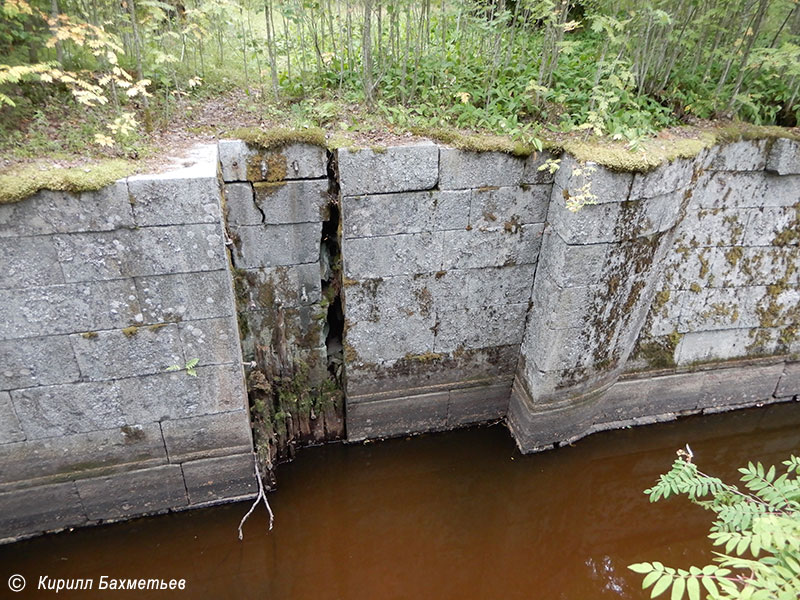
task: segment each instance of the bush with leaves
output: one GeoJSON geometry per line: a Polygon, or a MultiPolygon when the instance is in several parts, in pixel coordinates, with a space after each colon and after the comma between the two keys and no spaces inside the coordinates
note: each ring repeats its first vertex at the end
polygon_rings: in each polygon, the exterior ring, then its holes
{"type": "Polygon", "coordinates": [[[660,478],[656,485],[645,491],[653,502],[675,495],[685,494],[691,502],[713,512],[716,516],[708,536],[715,546],[723,546],[724,552],[714,552],[716,564],[686,569],[667,567],[658,561],[633,564],[628,567],[636,573],[645,575],[642,585],[644,590],[651,587],[651,599],[671,589],[671,600],[678,600],[688,594],[690,600],[701,599],[701,585],[705,592],[705,597],[713,599],[796,600],[800,597],[800,469],[800,458],[792,456],[781,464],[786,468],[780,474],[774,465],[767,469],[759,462],[739,469],[744,490],[700,471],[692,461],[693,455],[687,444],[686,450],[680,450],[671,470],[660,478]]]}

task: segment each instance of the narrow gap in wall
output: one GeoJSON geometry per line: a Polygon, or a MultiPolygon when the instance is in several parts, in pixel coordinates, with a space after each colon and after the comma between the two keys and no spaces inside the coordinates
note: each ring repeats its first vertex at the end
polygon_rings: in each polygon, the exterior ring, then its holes
{"type": "Polygon", "coordinates": [[[342,298],[342,270],[339,193],[338,175],[335,154],[328,151],[329,209],[329,218],[323,225],[321,243],[321,252],[323,257],[322,296],[328,301],[326,322],[327,326],[326,344],[328,372],[341,388],[343,381],[343,348],[344,318],[342,298]]]}

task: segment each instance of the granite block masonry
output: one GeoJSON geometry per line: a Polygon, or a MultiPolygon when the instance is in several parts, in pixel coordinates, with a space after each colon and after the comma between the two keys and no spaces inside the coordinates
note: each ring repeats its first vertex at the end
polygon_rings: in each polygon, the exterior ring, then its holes
{"type": "Polygon", "coordinates": [[[161,174],[132,176],[97,192],[77,194],[44,191],[17,204],[0,206],[0,311],[0,539],[6,540],[50,530],[197,506],[253,494],[252,442],[217,177],[216,146],[196,148],[179,166],[161,174]],[[189,375],[185,365],[196,360],[196,376],[189,375]]]}
{"type": "Polygon", "coordinates": [[[133,176],[91,194],[42,193],[0,209],[0,539],[249,497],[254,493],[253,427],[264,434],[264,399],[280,387],[297,395],[288,411],[273,409],[262,452],[289,438],[314,443],[344,435],[349,442],[434,431],[504,420],[523,452],[544,450],[600,430],[771,402],[797,400],[800,382],[800,145],[791,139],[736,141],[643,173],[622,173],[596,166],[589,183],[595,202],[574,213],[567,203],[586,183],[575,159],[564,154],[555,173],[539,169],[550,156],[470,152],[426,142],[383,149],[328,149],[297,143],[267,150],[237,140],[221,140],[165,174],[133,176]],[[340,412],[316,394],[334,381],[343,384],[346,434],[340,412]]]}

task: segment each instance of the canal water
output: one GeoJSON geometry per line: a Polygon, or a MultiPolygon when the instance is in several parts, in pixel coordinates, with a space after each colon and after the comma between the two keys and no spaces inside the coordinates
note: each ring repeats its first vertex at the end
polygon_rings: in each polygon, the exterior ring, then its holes
{"type": "Polygon", "coordinates": [[[263,505],[246,523],[243,542],[237,540],[237,524],[250,505],[242,503],[57,534],[0,547],[0,564],[5,572],[0,598],[55,597],[33,589],[41,575],[57,578],[94,578],[96,587],[100,577],[186,579],[185,592],[60,592],[62,598],[110,598],[307,599],[561,599],[648,598],[640,588],[641,578],[625,568],[634,561],[657,560],[680,567],[709,562],[711,549],[706,537],[710,515],[680,498],[651,505],[642,491],[671,466],[676,449],[689,442],[703,471],[733,480],[737,468],[751,459],[773,464],[800,450],[800,403],[792,403],[593,435],[569,447],[531,456],[520,456],[505,428],[497,426],[354,446],[334,445],[301,452],[294,463],[279,468],[279,490],[269,496],[276,515],[274,531],[268,533],[263,505]],[[4,579],[14,572],[26,577],[29,587],[17,595],[7,591],[4,579]]]}

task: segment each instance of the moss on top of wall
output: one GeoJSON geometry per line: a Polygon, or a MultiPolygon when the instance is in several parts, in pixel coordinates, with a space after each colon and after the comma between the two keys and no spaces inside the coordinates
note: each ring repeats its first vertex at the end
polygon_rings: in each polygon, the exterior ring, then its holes
{"type": "Polygon", "coordinates": [[[320,128],[295,129],[280,127],[269,129],[261,129],[256,127],[239,128],[229,132],[228,137],[240,139],[248,143],[259,147],[265,150],[272,150],[296,143],[304,143],[323,147],[327,147],[325,131],[320,128]]]}
{"type": "Polygon", "coordinates": [[[112,159],[83,166],[66,168],[49,165],[45,169],[40,165],[29,165],[14,167],[0,173],[0,205],[18,202],[44,189],[77,193],[98,190],[132,174],[137,170],[134,162],[121,159],[112,159]]]}
{"type": "MultiPolygon", "coordinates": [[[[536,149],[533,144],[527,143],[504,136],[488,134],[466,134],[453,130],[442,128],[412,128],[411,131],[416,135],[429,138],[454,147],[461,150],[477,152],[501,152],[520,157],[526,157],[534,153],[536,149]]],[[[549,143],[545,142],[545,147],[550,147],[549,143]]]]}

